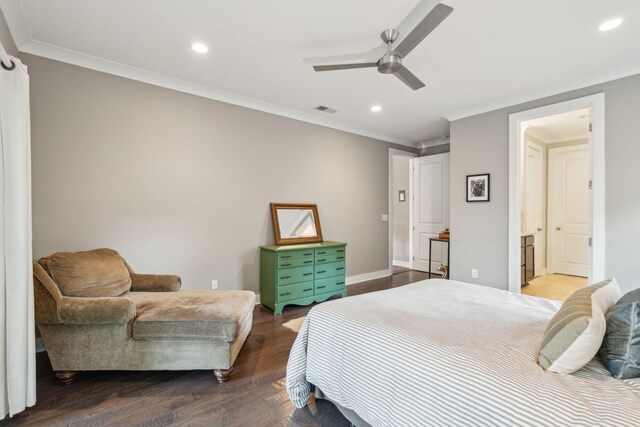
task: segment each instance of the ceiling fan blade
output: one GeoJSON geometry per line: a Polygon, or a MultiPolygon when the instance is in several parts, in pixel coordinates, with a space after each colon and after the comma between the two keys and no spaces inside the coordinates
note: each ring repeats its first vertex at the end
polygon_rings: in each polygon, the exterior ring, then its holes
{"type": "Polygon", "coordinates": [[[442,22],[454,11],[452,7],[439,3],[422,20],[399,44],[392,52],[404,58],[442,22]]]}
{"type": "Polygon", "coordinates": [[[318,72],[323,71],[343,70],[350,69],[366,68],[371,67],[375,67],[378,65],[376,61],[372,63],[363,63],[349,64],[327,65],[319,65],[313,66],[314,70],[318,72]]]}
{"type": "Polygon", "coordinates": [[[395,76],[408,86],[414,91],[421,88],[425,86],[425,84],[406,68],[402,65],[397,71],[393,73],[395,76]]]}

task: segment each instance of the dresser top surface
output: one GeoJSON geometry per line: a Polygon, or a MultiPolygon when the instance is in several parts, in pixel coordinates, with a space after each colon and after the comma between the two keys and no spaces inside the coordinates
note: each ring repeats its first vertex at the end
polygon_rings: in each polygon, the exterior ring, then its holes
{"type": "Polygon", "coordinates": [[[284,245],[276,246],[278,245],[266,246],[259,246],[263,250],[278,252],[289,251],[294,250],[315,249],[320,248],[335,247],[346,246],[347,244],[342,242],[324,241],[324,242],[304,244],[284,245]]]}

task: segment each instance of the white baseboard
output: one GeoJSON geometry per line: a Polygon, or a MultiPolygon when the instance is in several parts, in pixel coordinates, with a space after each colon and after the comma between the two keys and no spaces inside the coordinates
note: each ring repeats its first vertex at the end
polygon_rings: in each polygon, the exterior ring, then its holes
{"type": "Polygon", "coordinates": [[[387,269],[383,270],[367,273],[346,277],[346,286],[366,281],[390,276],[390,271],[387,269]]]}
{"type": "Polygon", "coordinates": [[[41,337],[37,337],[35,343],[36,349],[36,353],[45,352],[46,350],[44,344],[44,343],[41,337]]]}
{"type": "Polygon", "coordinates": [[[393,266],[395,266],[407,268],[411,268],[411,263],[407,261],[393,260],[392,263],[393,266]]]}

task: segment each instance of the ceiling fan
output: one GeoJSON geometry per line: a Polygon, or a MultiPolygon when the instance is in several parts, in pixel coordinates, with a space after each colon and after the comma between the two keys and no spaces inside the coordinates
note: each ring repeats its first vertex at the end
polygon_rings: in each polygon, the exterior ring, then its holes
{"type": "Polygon", "coordinates": [[[330,65],[317,65],[313,67],[316,72],[376,67],[380,73],[394,75],[413,90],[420,89],[426,85],[406,68],[402,64],[402,60],[443,21],[453,12],[453,8],[443,4],[439,3],[431,10],[409,34],[402,40],[398,46],[392,49],[391,45],[399,37],[399,31],[396,29],[388,29],[382,32],[380,36],[387,45],[387,53],[382,56],[377,62],[363,63],[330,65]]]}

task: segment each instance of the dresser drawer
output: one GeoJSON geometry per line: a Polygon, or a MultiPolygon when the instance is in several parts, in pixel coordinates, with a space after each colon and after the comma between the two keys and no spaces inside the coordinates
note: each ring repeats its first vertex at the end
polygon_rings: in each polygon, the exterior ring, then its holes
{"type": "Polygon", "coordinates": [[[322,264],[315,266],[314,276],[316,280],[329,277],[337,276],[339,275],[344,276],[345,272],[345,262],[343,261],[331,263],[322,264]]]}
{"type": "Polygon", "coordinates": [[[315,291],[316,295],[321,293],[334,292],[345,289],[345,277],[333,277],[325,279],[317,280],[315,282],[315,291]]]}
{"type": "Polygon", "coordinates": [[[277,254],[277,262],[294,259],[305,258],[309,257],[313,260],[314,252],[311,248],[307,250],[289,251],[277,254]]]}
{"type": "Polygon", "coordinates": [[[345,247],[340,247],[336,248],[329,248],[317,249],[315,250],[315,254],[316,258],[324,256],[339,255],[344,255],[346,250],[345,251],[345,247]]]}
{"type": "Polygon", "coordinates": [[[299,283],[292,285],[285,286],[281,286],[277,288],[277,295],[276,297],[278,302],[284,302],[301,298],[312,296],[314,295],[314,281],[299,283]]]}
{"type": "Polygon", "coordinates": [[[277,269],[283,269],[313,265],[314,263],[314,257],[305,257],[303,258],[286,259],[277,262],[277,269]]]}
{"type": "Polygon", "coordinates": [[[315,264],[320,264],[331,263],[345,260],[345,254],[327,255],[318,255],[316,254],[315,260],[315,264]]]}
{"type": "Polygon", "coordinates": [[[276,273],[276,280],[277,286],[282,286],[300,282],[311,281],[314,279],[313,272],[314,274],[314,268],[311,264],[310,266],[293,268],[278,270],[276,273]]]}

